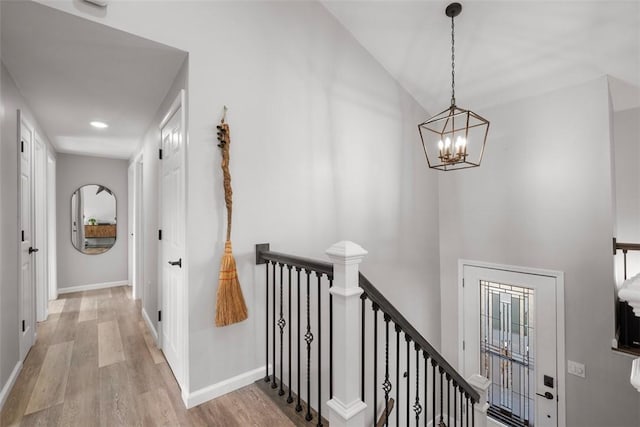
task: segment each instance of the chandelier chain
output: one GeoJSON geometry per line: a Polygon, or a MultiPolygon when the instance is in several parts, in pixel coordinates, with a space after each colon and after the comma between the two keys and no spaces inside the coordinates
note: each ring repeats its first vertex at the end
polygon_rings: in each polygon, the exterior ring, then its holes
{"type": "Polygon", "coordinates": [[[451,106],[455,106],[456,101],[455,100],[455,40],[454,33],[455,35],[454,29],[455,31],[454,22],[454,18],[452,15],[451,20],[451,65],[452,69],[451,74],[451,87],[452,91],[451,102],[451,106]]]}

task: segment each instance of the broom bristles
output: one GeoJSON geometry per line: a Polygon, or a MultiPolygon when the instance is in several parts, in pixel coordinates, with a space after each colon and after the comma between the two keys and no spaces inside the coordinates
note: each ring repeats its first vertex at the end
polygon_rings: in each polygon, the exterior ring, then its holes
{"type": "Polygon", "coordinates": [[[217,293],[215,325],[219,327],[225,326],[240,322],[248,318],[248,312],[237,275],[236,265],[231,248],[231,241],[225,242],[225,251],[221,263],[217,293]]]}

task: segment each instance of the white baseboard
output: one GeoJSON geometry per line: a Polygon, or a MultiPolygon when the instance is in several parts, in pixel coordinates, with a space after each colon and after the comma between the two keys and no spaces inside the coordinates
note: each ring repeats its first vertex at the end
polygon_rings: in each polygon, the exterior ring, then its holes
{"type": "Polygon", "coordinates": [[[265,375],[265,367],[261,367],[247,372],[206,387],[189,394],[183,399],[186,407],[188,409],[248,385],[264,377],[265,375]]]}
{"type": "Polygon", "coordinates": [[[0,392],[0,411],[1,411],[8,396],[14,385],[23,366],[23,362],[19,361],[14,368],[10,376],[0,392]]]}
{"type": "Polygon", "coordinates": [[[123,281],[117,281],[100,283],[83,285],[78,286],[64,287],[58,287],[58,293],[61,294],[76,292],[94,290],[127,285],[128,285],[128,279],[123,281]]]}
{"type": "Polygon", "coordinates": [[[142,309],[142,316],[153,338],[156,345],[158,345],[158,335],[157,331],[149,317],[144,307],[142,309]]]}

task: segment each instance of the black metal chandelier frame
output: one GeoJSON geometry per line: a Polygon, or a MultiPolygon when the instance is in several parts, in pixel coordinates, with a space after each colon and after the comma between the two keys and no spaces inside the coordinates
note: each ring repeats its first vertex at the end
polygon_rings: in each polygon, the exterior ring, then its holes
{"type": "Polygon", "coordinates": [[[460,3],[452,3],[447,6],[445,13],[451,20],[451,105],[446,109],[418,125],[425,156],[429,167],[445,171],[462,169],[480,166],[484,152],[490,122],[473,111],[457,107],[455,97],[455,29],[454,18],[461,13],[462,7],[460,3]],[[473,160],[468,150],[469,131],[473,129],[478,130],[482,138],[482,143],[477,160],[473,160]],[[436,134],[439,138],[437,143],[438,155],[429,156],[429,137],[434,138],[436,134]]]}

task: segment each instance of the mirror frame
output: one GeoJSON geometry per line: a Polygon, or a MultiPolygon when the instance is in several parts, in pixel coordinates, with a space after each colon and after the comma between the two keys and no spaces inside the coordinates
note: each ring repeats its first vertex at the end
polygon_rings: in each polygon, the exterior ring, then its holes
{"type": "MultiPolygon", "coordinates": [[[[86,186],[94,185],[99,187],[103,187],[111,192],[110,193],[114,200],[115,208],[115,214],[114,216],[116,228],[116,235],[114,238],[113,244],[102,252],[90,253],[85,252],[77,247],[74,242],[73,235],[73,228],[71,230],[70,240],[75,250],[84,255],[100,255],[105,253],[112,249],[116,245],[117,241],[117,227],[118,223],[117,218],[117,211],[118,203],[117,198],[114,193],[108,186],[100,184],[92,183],[87,183],[89,184],[84,184],[77,188],[71,193],[70,203],[71,213],[70,211],[71,221],[71,226],[73,227],[73,197],[78,191],[86,186]]],[[[84,227],[84,224],[81,225],[84,227]]]]}

